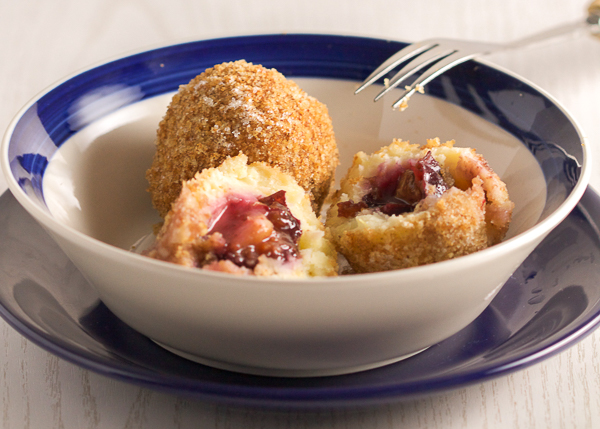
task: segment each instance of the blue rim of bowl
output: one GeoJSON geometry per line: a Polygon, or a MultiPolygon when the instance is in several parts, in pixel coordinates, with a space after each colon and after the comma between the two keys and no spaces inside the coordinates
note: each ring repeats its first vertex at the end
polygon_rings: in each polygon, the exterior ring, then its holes
{"type": "MultiPolygon", "coordinates": [[[[381,62],[407,44],[399,42],[349,36],[292,34],[288,35],[263,35],[204,40],[162,47],[110,61],[71,76],[44,91],[22,110],[8,128],[3,143],[2,167],[5,171],[9,187],[21,203],[41,221],[78,240],[90,238],[57,223],[48,214],[44,200],[42,180],[50,158],[60,145],[86,125],[85,121],[75,120],[82,109],[80,104],[96,97],[107,99],[106,94],[120,93],[128,104],[165,93],[173,92],[205,69],[217,63],[241,59],[275,68],[288,77],[314,77],[361,81],[381,62]],[[37,128],[35,139],[19,139],[21,134],[37,128]],[[19,141],[24,147],[13,147],[12,141],[19,141]]],[[[525,144],[538,161],[546,178],[554,186],[548,187],[547,202],[539,222],[526,233],[512,238],[506,242],[525,241],[541,237],[567,216],[584,193],[590,174],[588,149],[575,122],[549,95],[515,75],[479,61],[469,61],[449,71],[426,86],[425,90],[430,95],[460,106],[513,134],[525,144]]],[[[488,257],[500,248],[494,247],[462,258],[488,257]]],[[[115,104],[105,114],[122,107],[127,104],[115,104]]]]}
{"type": "MultiPolygon", "coordinates": [[[[331,78],[362,81],[379,63],[406,45],[400,42],[348,36],[320,35],[260,35],[189,42],[142,52],[106,63],[75,75],[50,88],[25,107],[8,129],[3,146],[7,152],[10,136],[18,135],[28,124],[21,121],[32,111],[45,129],[48,139],[35,142],[36,145],[51,144],[55,149],[81,128],[71,126],[69,120],[74,102],[100,88],[113,85],[138,88],[136,101],[173,91],[206,68],[218,63],[241,58],[275,68],[290,77],[308,77],[331,78]]],[[[584,192],[589,169],[584,167],[589,156],[586,147],[581,148],[582,137],[573,121],[551,97],[515,75],[480,61],[469,61],[428,85],[426,89],[428,94],[461,106],[508,131],[524,142],[538,159],[545,174],[557,178],[557,185],[569,189],[572,201],[561,216],[566,216],[584,192]],[[528,103],[541,103],[541,114],[534,118],[515,115],[513,107],[515,99],[528,103]],[[560,141],[553,140],[557,134],[552,120],[559,114],[566,128],[559,133],[560,141]],[[562,154],[561,163],[556,162],[556,153],[562,154]],[[480,82],[479,87],[474,87],[471,82],[480,82]],[[448,92],[448,83],[453,89],[448,92]]],[[[43,202],[41,182],[48,159],[28,157],[23,153],[11,159],[19,161],[18,167],[28,173],[31,185],[43,202]]],[[[135,380],[167,389],[168,379],[141,373],[135,380]]],[[[83,366],[127,380],[131,375],[89,363],[83,366]]],[[[456,386],[456,379],[440,380],[436,383],[437,388],[456,386]]],[[[462,383],[490,377],[487,373],[469,375],[462,383]]],[[[7,172],[9,186],[15,181],[8,171],[13,171],[8,163],[2,166],[7,172]]],[[[219,390],[220,386],[203,385],[207,397],[213,389],[219,390]]],[[[63,352],[59,355],[77,363],[77,357],[63,352]]],[[[194,385],[180,379],[183,389],[193,389],[194,385]]],[[[364,397],[366,392],[347,392],[349,397],[356,395],[364,397]]],[[[299,392],[293,399],[301,401],[304,394],[299,392]]],[[[383,392],[371,392],[368,396],[382,396],[383,392]]],[[[11,186],[15,195],[23,204],[23,200],[11,186]]],[[[15,180],[22,189],[21,177],[15,180]]],[[[235,397],[241,392],[228,392],[235,397]]],[[[549,212],[557,212],[555,206],[549,212]]],[[[494,373],[506,371],[495,369],[494,373]]]]}

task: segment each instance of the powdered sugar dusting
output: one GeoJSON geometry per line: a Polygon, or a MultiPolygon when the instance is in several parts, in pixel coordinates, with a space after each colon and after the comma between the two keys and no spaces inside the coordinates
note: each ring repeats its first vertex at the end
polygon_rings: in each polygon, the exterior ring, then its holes
{"type": "Polygon", "coordinates": [[[157,203],[165,214],[180,188],[181,180],[204,168],[217,166],[229,156],[234,156],[241,152],[247,155],[250,162],[261,161],[276,166],[293,175],[301,186],[309,192],[313,201],[317,198],[321,201],[328,192],[334,169],[338,162],[338,154],[331,122],[326,107],[275,70],[240,61],[215,65],[182,87],[174,97],[165,118],[159,127],[157,155],[148,176],[156,178],[156,186],[151,181],[151,193],[154,186],[168,187],[169,196],[157,203]]]}

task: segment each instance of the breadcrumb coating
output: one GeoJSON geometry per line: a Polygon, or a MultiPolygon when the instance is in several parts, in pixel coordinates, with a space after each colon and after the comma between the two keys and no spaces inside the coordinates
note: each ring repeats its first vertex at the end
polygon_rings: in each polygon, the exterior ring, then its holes
{"type": "MultiPolygon", "coordinates": [[[[314,213],[307,194],[290,175],[282,172],[278,169],[259,162],[248,165],[246,156],[241,154],[233,158],[228,158],[219,167],[206,169],[196,174],[194,178],[184,182],[182,190],[166,217],[154,244],[143,254],[153,258],[185,266],[240,275],[291,277],[336,276],[338,271],[337,254],[333,245],[325,236],[324,226],[314,213]],[[284,190],[286,203],[290,211],[300,222],[302,234],[298,242],[299,258],[289,261],[283,261],[260,255],[258,264],[251,269],[237,265],[228,260],[204,259],[214,248],[222,244],[223,237],[218,233],[210,233],[211,227],[223,213],[223,208],[232,196],[254,199],[284,190]]],[[[265,217],[257,220],[274,227],[265,217]]]]}
{"type": "Polygon", "coordinates": [[[244,153],[250,162],[264,162],[292,175],[308,193],[314,209],[318,212],[330,189],[338,159],[338,151],[331,121],[326,106],[304,92],[301,88],[274,69],[269,69],[240,60],[214,66],[182,86],[174,96],[158,128],[155,155],[152,165],[146,174],[153,203],[160,215],[165,217],[181,190],[182,183],[204,169],[218,166],[229,157],[244,153]]]}
{"type": "Polygon", "coordinates": [[[336,194],[327,215],[326,227],[338,251],[345,256],[355,272],[360,273],[383,271],[418,266],[466,255],[500,242],[508,229],[514,204],[509,200],[506,186],[493,171],[483,157],[470,148],[454,148],[454,140],[443,144],[437,139],[432,139],[422,146],[398,140],[371,155],[360,152],[355,155],[354,161],[336,194]],[[440,195],[429,194],[417,203],[413,211],[396,215],[387,215],[376,209],[364,206],[355,216],[339,216],[338,203],[348,201],[359,202],[370,191],[371,183],[368,178],[376,176],[382,165],[407,165],[410,161],[423,158],[429,151],[441,168],[441,174],[449,189],[440,195]]]}

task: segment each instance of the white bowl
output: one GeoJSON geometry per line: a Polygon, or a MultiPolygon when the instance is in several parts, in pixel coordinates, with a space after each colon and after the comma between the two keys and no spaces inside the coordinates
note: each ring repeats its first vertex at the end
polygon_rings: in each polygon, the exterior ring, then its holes
{"type": "Polygon", "coordinates": [[[127,324],[175,353],[215,367],[256,374],[292,376],[334,375],[372,368],[408,357],[454,334],[474,320],[484,310],[517,267],[541,241],[578,204],[589,179],[589,153],[576,124],[550,96],[516,76],[481,62],[467,62],[428,85],[426,95],[414,95],[406,112],[391,111],[394,94],[375,105],[371,100],[376,90],[354,97],[353,89],[377,64],[402,47],[402,43],[351,37],[312,35],[277,35],[210,40],[170,46],[122,58],[79,73],[49,88],[24,107],[10,126],[3,140],[1,162],[13,195],[50,234],[96,289],[105,305],[127,324]],[[477,148],[506,183],[516,207],[507,239],[502,243],[474,254],[426,266],[382,273],[301,280],[244,278],[196,270],[154,260],[129,251],[130,246],[149,231],[158,218],[151,206],[144,175],[152,159],[156,127],[177,87],[216,63],[243,58],[279,70],[329,106],[341,154],[338,177],[345,173],[356,150],[374,151],[396,137],[422,143],[427,138],[456,139],[457,145],[477,148]]]}

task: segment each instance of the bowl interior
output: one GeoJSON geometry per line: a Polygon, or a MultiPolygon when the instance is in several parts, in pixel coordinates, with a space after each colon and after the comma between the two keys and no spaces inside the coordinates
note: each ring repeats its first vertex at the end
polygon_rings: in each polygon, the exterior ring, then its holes
{"type": "Polygon", "coordinates": [[[395,93],[377,103],[372,103],[377,87],[355,97],[353,90],[372,68],[404,45],[371,39],[331,36],[261,36],[190,43],[146,52],[112,62],[77,75],[48,91],[24,111],[7,135],[3,152],[10,175],[34,203],[51,213],[55,219],[104,242],[126,249],[152,229],[152,225],[159,220],[151,205],[144,174],[153,159],[155,130],[175,90],[206,68],[218,63],[241,58],[278,69],[329,107],[341,155],[338,179],[344,174],[357,151],[373,152],[397,137],[424,144],[426,138],[455,139],[458,145],[476,148],[507,184],[511,198],[516,206],[509,237],[522,233],[550,214],[565,201],[578,182],[584,160],[581,137],[569,117],[544,94],[516,77],[480,63],[467,62],[427,86],[427,95],[414,95],[405,112],[391,111],[395,93]]]}

